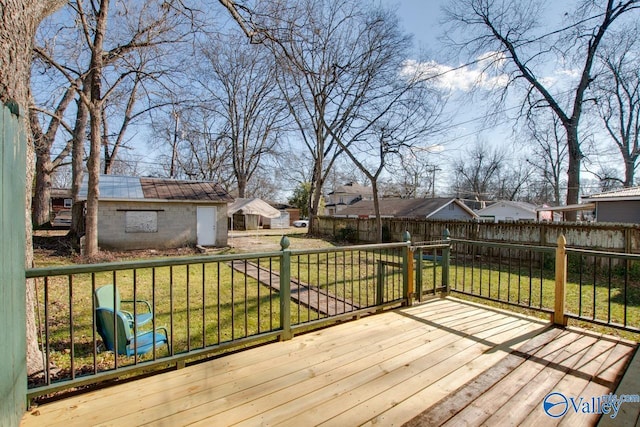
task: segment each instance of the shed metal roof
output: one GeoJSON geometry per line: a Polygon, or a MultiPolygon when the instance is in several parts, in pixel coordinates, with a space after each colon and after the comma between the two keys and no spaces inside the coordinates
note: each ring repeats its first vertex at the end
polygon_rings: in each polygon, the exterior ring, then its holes
{"type": "MultiPolygon", "coordinates": [[[[202,181],[189,181],[158,178],[144,178],[127,176],[101,175],[99,179],[99,200],[157,200],[190,201],[232,202],[233,198],[217,183],[202,181]]],[[[79,200],[86,200],[88,188],[88,176],[85,175],[79,194],[79,200]]]]}
{"type": "Polygon", "coordinates": [[[605,201],[628,200],[640,200],[640,186],[636,186],[634,187],[630,187],[599,193],[594,194],[582,197],[583,200],[590,201],[605,201]]]}

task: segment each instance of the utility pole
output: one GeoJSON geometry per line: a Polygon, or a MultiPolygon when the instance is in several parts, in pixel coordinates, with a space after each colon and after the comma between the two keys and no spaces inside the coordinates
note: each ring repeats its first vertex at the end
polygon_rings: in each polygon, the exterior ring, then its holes
{"type": "Polygon", "coordinates": [[[435,191],[436,175],[436,171],[438,171],[443,170],[434,165],[432,165],[428,171],[431,172],[432,176],[432,184],[431,182],[432,188],[432,198],[435,198],[435,191]]]}
{"type": "Polygon", "coordinates": [[[175,121],[174,134],[172,150],[172,155],[170,167],[170,178],[175,178],[175,164],[177,160],[177,141],[179,122],[179,117],[178,112],[174,109],[173,114],[175,121]]]}

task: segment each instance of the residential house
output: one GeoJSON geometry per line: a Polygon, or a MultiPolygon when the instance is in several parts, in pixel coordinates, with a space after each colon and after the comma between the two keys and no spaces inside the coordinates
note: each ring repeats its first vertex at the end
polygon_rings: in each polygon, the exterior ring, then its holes
{"type": "Polygon", "coordinates": [[[476,211],[481,220],[492,222],[510,222],[527,220],[525,221],[535,221],[537,218],[536,206],[532,204],[524,202],[502,200],[493,203],[486,207],[476,211]]]}
{"type": "MultiPolygon", "coordinates": [[[[477,219],[478,215],[461,201],[455,198],[450,198],[442,197],[440,198],[408,199],[394,198],[383,198],[379,199],[380,214],[382,217],[435,219],[438,220],[464,220],[477,219]]],[[[375,217],[374,202],[371,200],[361,200],[343,209],[335,216],[342,217],[370,218],[375,217]]]]}
{"type": "MultiPolygon", "coordinates": [[[[98,246],[107,249],[126,249],[173,248],[196,245],[209,246],[227,246],[227,204],[234,200],[219,184],[211,182],[178,180],[107,175],[100,175],[99,187],[98,226],[98,246]]],[[[87,191],[87,179],[86,175],[79,194],[80,203],[86,203],[87,191]]]]}
{"type": "Polygon", "coordinates": [[[373,200],[373,192],[372,187],[366,187],[354,182],[350,182],[337,187],[334,191],[329,193],[326,197],[324,214],[328,216],[334,216],[348,206],[361,200],[373,200]]]}
{"type": "Polygon", "coordinates": [[[640,225],[640,186],[636,186],[594,194],[582,197],[583,203],[591,203],[595,205],[594,209],[595,211],[594,217],[596,222],[634,223],[640,225]]]}
{"type": "Polygon", "coordinates": [[[71,189],[63,188],[53,188],[50,190],[51,210],[52,216],[54,216],[61,211],[67,209],[71,209],[73,201],[71,193],[71,189]]]}

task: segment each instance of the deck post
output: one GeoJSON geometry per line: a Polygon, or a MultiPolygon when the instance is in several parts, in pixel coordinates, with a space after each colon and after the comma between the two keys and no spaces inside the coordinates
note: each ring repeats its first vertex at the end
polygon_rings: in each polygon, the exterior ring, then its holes
{"type": "Polygon", "coordinates": [[[554,312],[552,316],[553,323],[557,325],[566,326],[569,318],[565,314],[566,288],[567,272],[566,239],[564,235],[560,235],[557,240],[555,271],[555,297],[554,312]]]}
{"type": "Polygon", "coordinates": [[[291,328],[290,305],[291,304],[290,299],[291,292],[290,285],[291,256],[289,248],[289,239],[285,236],[283,236],[280,242],[282,252],[280,266],[280,324],[282,331],[280,337],[280,341],[290,340],[293,336],[291,328]]]}
{"type": "Polygon", "coordinates": [[[423,287],[423,251],[420,247],[415,250],[417,254],[415,258],[416,262],[415,271],[415,279],[416,297],[418,301],[422,301],[423,287]]]}
{"type": "Polygon", "coordinates": [[[443,294],[448,296],[449,292],[449,279],[450,259],[451,245],[450,238],[450,234],[449,230],[445,228],[443,235],[443,239],[448,245],[442,251],[442,280],[443,294]]]}
{"type": "Polygon", "coordinates": [[[403,248],[403,297],[406,301],[406,305],[411,306],[413,302],[414,286],[414,279],[413,275],[414,267],[413,253],[411,249],[411,237],[409,232],[405,231],[403,234],[403,240],[406,244],[403,248]]]}

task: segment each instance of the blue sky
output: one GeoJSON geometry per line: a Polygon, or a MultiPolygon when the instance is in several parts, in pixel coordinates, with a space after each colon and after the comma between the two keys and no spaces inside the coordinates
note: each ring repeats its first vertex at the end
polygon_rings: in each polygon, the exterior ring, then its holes
{"type": "Polygon", "coordinates": [[[441,32],[441,28],[438,22],[442,19],[441,6],[446,3],[446,0],[380,0],[382,5],[387,5],[393,8],[401,19],[404,27],[406,31],[413,34],[415,42],[419,45],[423,44],[427,46],[437,43],[437,38],[441,32]]]}
{"type": "MultiPolygon", "coordinates": [[[[446,114],[450,116],[447,121],[445,134],[438,138],[437,144],[443,144],[445,149],[428,162],[442,164],[460,156],[468,148],[471,143],[475,143],[478,137],[489,143],[500,142],[512,137],[510,128],[501,128],[483,129],[482,120],[473,120],[485,115],[485,108],[475,103],[468,103],[467,91],[472,83],[478,76],[473,67],[446,74],[447,81],[442,83],[450,90],[453,95],[449,102],[446,114]],[[458,101],[462,98],[463,102],[458,101]]],[[[445,63],[443,52],[442,43],[439,39],[445,31],[441,22],[444,16],[442,8],[449,0],[380,0],[381,4],[392,8],[400,18],[405,31],[413,35],[415,47],[427,55],[427,59],[437,62],[439,67],[438,72],[446,71],[447,67],[452,68],[460,65],[460,63],[445,63]]],[[[445,176],[445,172],[441,172],[443,179],[436,179],[438,190],[446,193],[445,182],[452,182],[445,176]]],[[[425,146],[434,145],[434,141],[427,141],[425,146]]]]}
{"type": "MultiPolygon", "coordinates": [[[[469,92],[472,82],[485,81],[476,65],[447,73],[441,84],[449,90],[451,95],[445,117],[447,130],[437,143],[444,145],[444,150],[427,161],[430,163],[445,164],[454,159],[459,158],[478,141],[501,147],[509,151],[513,161],[522,160],[523,153],[521,135],[514,134],[512,121],[507,120],[501,125],[487,125],[482,119],[489,109],[480,96],[472,96],[469,92]],[[517,146],[521,148],[517,151],[512,148],[517,146]]],[[[379,0],[382,5],[391,7],[399,16],[405,31],[413,34],[415,45],[427,54],[427,59],[436,63],[438,73],[457,67],[470,58],[461,58],[455,63],[446,59],[440,38],[444,32],[442,7],[453,0],[379,0]]],[[[546,86],[565,91],[568,83],[575,77],[574,70],[565,68],[558,64],[549,64],[547,74],[542,77],[546,86]]],[[[552,27],[559,27],[560,23],[555,21],[562,18],[565,9],[571,10],[573,1],[546,4],[546,24],[552,27]]],[[[437,191],[446,192],[446,184],[452,181],[443,170],[437,182],[437,191]]],[[[516,107],[521,100],[513,98],[504,108],[516,107]]],[[[496,82],[498,87],[502,85],[499,80],[486,81],[490,84],[496,82]]],[[[589,174],[583,173],[583,178],[590,178],[589,174]]],[[[494,79],[505,78],[498,74],[494,79]]]]}

